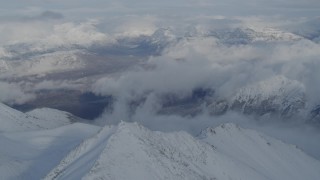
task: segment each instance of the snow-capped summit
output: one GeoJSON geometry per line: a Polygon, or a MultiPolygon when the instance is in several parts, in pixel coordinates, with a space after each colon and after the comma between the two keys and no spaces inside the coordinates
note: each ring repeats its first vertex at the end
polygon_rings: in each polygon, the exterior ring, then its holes
{"type": "Polygon", "coordinates": [[[295,146],[290,145],[253,130],[244,129],[234,124],[224,124],[215,128],[208,128],[202,132],[200,136],[195,137],[185,132],[164,132],[152,131],[136,123],[121,122],[117,125],[101,127],[86,124],[65,122],[70,118],[68,114],[56,110],[46,109],[38,109],[25,114],[0,104],[0,118],[1,122],[0,143],[0,173],[4,179],[107,179],[217,179],[300,179],[307,178],[311,180],[316,180],[320,175],[320,162],[307,155],[295,146]]]}
{"type": "Polygon", "coordinates": [[[247,29],[248,34],[252,37],[253,41],[259,41],[263,42],[272,41],[294,41],[303,39],[302,37],[292,33],[283,31],[282,30],[270,27],[265,27],[260,29],[258,28],[252,27],[247,29]]]}
{"type": "Polygon", "coordinates": [[[200,31],[194,30],[189,33],[186,33],[190,36],[203,36],[205,37],[212,36],[216,38],[221,42],[227,44],[233,45],[242,44],[247,44],[257,42],[264,42],[285,41],[283,42],[295,41],[303,39],[302,37],[292,33],[283,31],[275,28],[268,27],[260,28],[254,27],[248,26],[250,27],[243,26],[245,27],[230,28],[206,30],[202,30],[200,31]]]}
{"type": "Polygon", "coordinates": [[[303,85],[297,81],[288,79],[282,76],[277,76],[272,78],[261,81],[244,87],[238,90],[236,94],[230,99],[231,109],[236,109],[247,114],[255,113],[259,115],[263,115],[269,113],[277,113],[284,117],[293,115],[305,107],[305,89],[303,85]]]}

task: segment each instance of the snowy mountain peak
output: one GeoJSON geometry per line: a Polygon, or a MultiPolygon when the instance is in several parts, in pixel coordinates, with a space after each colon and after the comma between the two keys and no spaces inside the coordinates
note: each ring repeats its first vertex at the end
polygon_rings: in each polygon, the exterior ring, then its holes
{"type": "Polygon", "coordinates": [[[198,32],[193,34],[192,36],[198,35],[207,36],[213,36],[223,43],[234,45],[235,44],[247,44],[257,42],[266,42],[283,41],[287,42],[288,41],[295,41],[303,39],[303,38],[295,34],[277,29],[269,27],[260,28],[254,27],[249,27],[242,27],[232,28],[222,29],[218,29],[203,31],[198,32]]]}
{"type": "Polygon", "coordinates": [[[46,174],[45,179],[168,179],[271,179],[300,179],[307,177],[312,180],[320,177],[320,162],[307,155],[295,146],[290,145],[253,130],[244,129],[235,124],[229,123],[221,125],[215,128],[206,128],[199,137],[194,137],[185,132],[175,132],[169,133],[150,130],[137,123],[120,122],[117,126],[105,126],[101,128],[78,123],[72,124],[49,130],[41,126],[48,121],[53,121],[57,118],[63,121],[47,125],[53,128],[69,119],[62,112],[45,108],[32,111],[27,114],[19,112],[0,103],[0,118],[3,128],[8,128],[6,132],[0,133],[0,142],[6,148],[0,149],[0,153],[6,156],[0,156],[0,162],[6,162],[0,166],[0,171],[6,177],[17,179],[24,177],[32,179],[38,179],[46,174]],[[22,160],[20,165],[11,161],[17,157],[16,151],[17,147],[23,147],[27,152],[18,155],[22,160]],[[26,158],[36,158],[30,161],[32,165],[28,166],[29,162],[26,158]],[[43,167],[38,163],[51,162],[43,167]],[[29,132],[15,132],[20,128],[29,132]],[[33,167],[37,168],[37,173],[33,173],[33,167]],[[52,160],[51,156],[59,159],[52,160]],[[10,122],[12,126],[8,126],[7,122],[10,122]],[[51,118],[45,118],[46,114],[51,118]],[[68,147],[62,151],[63,147],[68,147]],[[28,129],[29,125],[33,127],[28,129]]]}
{"type": "Polygon", "coordinates": [[[50,172],[45,179],[284,179],[288,178],[293,179],[300,179],[307,176],[315,180],[320,174],[320,162],[313,159],[294,147],[268,137],[251,130],[243,129],[234,124],[225,124],[213,129],[209,127],[206,131],[207,136],[200,139],[195,138],[188,134],[183,132],[167,133],[151,131],[144,127],[135,123],[128,123],[122,122],[117,126],[107,126],[102,129],[95,135],[82,143],[62,160],[59,165],[50,172]],[[308,165],[312,164],[312,168],[306,168],[301,172],[302,167],[308,165]],[[282,166],[277,167],[273,164],[279,164],[282,166]]]}
{"type": "Polygon", "coordinates": [[[0,104],[0,121],[1,125],[0,128],[0,132],[5,132],[26,131],[44,129],[49,129],[71,124],[72,121],[71,114],[61,111],[49,109],[37,109],[33,111],[27,113],[23,113],[7,106],[1,103],[0,104]]]}
{"type": "Polygon", "coordinates": [[[231,105],[231,109],[237,109],[245,113],[250,114],[254,112],[260,115],[266,114],[271,112],[273,113],[277,113],[284,117],[293,115],[299,111],[299,109],[303,109],[305,105],[305,88],[302,84],[297,81],[288,79],[282,76],[277,76],[272,78],[261,81],[257,83],[246,86],[238,90],[236,94],[229,100],[231,105]]]}
{"type": "Polygon", "coordinates": [[[252,32],[251,36],[254,37],[254,41],[271,41],[275,40],[282,41],[291,41],[300,40],[303,38],[295,34],[289,32],[285,32],[279,29],[274,28],[270,27],[264,27],[260,29],[255,27],[251,27],[253,34],[252,32]]]}
{"type": "Polygon", "coordinates": [[[299,97],[305,93],[305,89],[303,85],[297,81],[293,80],[290,80],[282,76],[277,76],[272,78],[261,81],[255,84],[249,85],[245,87],[240,89],[234,97],[234,99],[238,99],[239,100],[251,98],[261,99],[268,98],[271,96],[277,96],[285,98],[288,96],[296,97],[297,96],[299,97]]]}

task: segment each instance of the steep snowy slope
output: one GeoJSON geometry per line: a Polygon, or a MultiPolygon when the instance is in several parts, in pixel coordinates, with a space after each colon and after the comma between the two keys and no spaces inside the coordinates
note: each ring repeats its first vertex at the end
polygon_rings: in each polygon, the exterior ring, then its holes
{"type": "Polygon", "coordinates": [[[93,126],[85,124],[76,123],[55,129],[23,132],[0,133],[0,173],[1,179],[21,180],[40,179],[48,173],[51,169],[55,167],[66,154],[80,144],[82,140],[87,138],[93,135],[99,131],[100,127],[93,126]]]}
{"type": "Polygon", "coordinates": [[[32,122],[36,120],[36,119],[11,108],[1,103],[0,104],[0,120],[1,124],[0,128],[0,132],[7,131],[16,131],[30,129],[37,129],[37,126],[32,122]]]}
{"type": "Polygon", "coordinates": [[[47,175],[46,179],[160,179],[282,179],[318,179],[320,176],[320,162],[311,158],[295,147],[281,142],[250,130],[241,129],[232,124],[227,124],[215,129],[208,129],[203,132],[199,140],[184,132],[169,133],[153,132],[145,128],[134,123],[120,123],[119,127],[106,127],[95,136],[86,141],[73,151],[54,169],[47,175]],[[219,135],[215,140],[215,133],[219,135]]]}
{"type": "Polygon", "coordinates": [[[53,167],[57,165],[62,158],[70,151],[76,147],[80,142],[96,133],[101,128],[99,127],[77,123],[71,124],[74,117],[70,114],[62,111],[45,108],[41,109],[37,109],[27,113],[20,112],[0,103],[0,171],[1,179],[39,179],[47,174],[53,167]]]}
{"type": "Polygon", "coordinates": [[[267,177],[270,179],[318,179],[320,176],[320,162],[308,156],[304,152],[293,145],[289,145],[277,140],[257,132],[253,130],[243,129],[234,124],[225,124],[215,128],[209,128],[202,132],[200,136],[200,139],[215,147],[217,151],[233,159],[233,161],[245,164],[261,175],[267,177]]]}
{"type": "Polygon", "coordinates": [[[79,146],[72,151],[61,161],[59,165],[55,168],[47,175],[46,179],[81,179],[92,167],[101,154],[105,147],[111,135],[116,131],[117,127],[107,126],[100,130],[97,134],[81,143],[79,146]]]}

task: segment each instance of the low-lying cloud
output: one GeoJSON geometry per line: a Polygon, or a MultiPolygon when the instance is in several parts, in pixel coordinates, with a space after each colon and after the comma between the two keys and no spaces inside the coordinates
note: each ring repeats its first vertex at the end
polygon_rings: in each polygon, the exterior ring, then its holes
{"type": "Polygon", "coordinates": [[[26,102],[35,98],[35,95],[30,93],[26,93],[24,92],[19,84],[2,82],[0,80],[0,102],[12,105],[13,104],[22,104],[26,102]]]}
{"type": "Polygon", "coordinates": [[[320,65],[318,59],[320,49],[319,45],[312,42],[303,40],[295,42],[283,43],[269,43],[257,45],[256,44],[227,46],[217,43],[217,40],[213,38],[201,38],[187,39],[169,48],[162,56],[150,58],[147,64],[150,68],[137,70],[132,72],[128,72],[117,78],[104,78],[97,82],[94,87],[94,91],[101,94],[111,94],[118,97],[134,98],[151,94],[157,95],[171,93],[182,96],[190,95],[191,91],[197,88],[210,88],[215,90],[215,97],[226,98],[232,96],[241,88],[279,76],[285,77],[288,80],[300,82],[305,89],[308,101],[314,104],[319,103],[320,100],[315,92],[319,91],[317,76],[318,78],[317,67],[320,65]]]}
{"type": "Polygon", "coordinates": [[[273,135],[287,142],[297,144],[302,147],[309,153],[320,158],[320,153],[315,153],[315,149],[320,149],[317,145],[311,143],[307,144],[302,142],[314,135],[318,137],[319,133],[315,130],[310,133],[305,133],[307,115],[320,101],[318,93],[320,89],[317,84],[320,84],[318,71],[320,50],[319,44],[305,39],[287,40],[274,40],[232,45],[222,43],[220,38],[197,36],[183,39],[173,44],[166,49],[161,56],[150,58],[143,68],[138,68],[132,71],[126,72],[116,77],[105,77],[96,82],[93,87],[93,92],[102,95],[112,95],[116,100],[112,109],[105,112],[96,122],[106,124],[114,124],[122,120],[127,121],[136,121],[152,129],[166,131],[185,130],[195,135],[208,126],[214,126],[227,122],[234,122],[243,126],[260,130],[268,134],[273,135]],[[231,111],[222,116],[212,116],[210,112],[212,107],[206,103],[210,102],[231,101],[240,94],[245,98],[254,98],[258,100],[264,98],[282,106],[298,106],[297,116],[286,120],[273,117],[269,112],[265,114],[257,120],[254,116],[239,114],[231,111]],[[209,95],[208,100],[196,105],[200,112],[195,115],[182,115],[174,111],[181,110],[178,106],[168,114],[159,113],[165,106],[163,98],[169,96],[179,100],[190,97],[198,89],[211,89],[214,93],[209,95]],[[286,136],[280,129],[291,135],[286,136]],[[282,128],[272,128],[281,124],[282,128]]]}

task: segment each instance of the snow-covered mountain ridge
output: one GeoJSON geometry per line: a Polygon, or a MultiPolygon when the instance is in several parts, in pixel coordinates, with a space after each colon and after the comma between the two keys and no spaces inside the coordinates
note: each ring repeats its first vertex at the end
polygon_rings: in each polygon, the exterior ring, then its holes
{"type": "MultiPolygon", "coordinates": [[[[84,56],[91,53],[103,56],[103,54],[138,56],[158,56],[162,54],[163,50],[179,42],[194,38],[204,38],[213,37],[219,42],[225,45],[232,45],[262,43],[285,42],[293,42],[304,39],[295,34],[274,28],[268,27],[263,28],[249,27],[244,27],[221,29],[195,30],[188,30],[184,33],[178,32],[170,28],[159,28],[149,35],[141,35],[136,37],[128,36],[115,36],[113,41],[106,43],[89,44],[89,46],[81,44],[71,44],[45,45],[39,45],[37,41],[33,42],[18,42],[0,47],[0,77],[18,77],[39,75],[42,76],[52,73],[71,72],[77,70],[85,70],[90,68],[94,62],[100,63],[94,59],[83,59],[84,56]],[[33,46],[45,47],[47,48],[35,48],[33,46]]],[[[41,43],[46,43],[41,41],[41,43]]]]}
{"type": "Polygon", "coordinates": [[[136,123],[121,122],[117,125],[101,127],[80,123],[66,124],[60,123],[69,119],[59,111],[47,109],[36,110],[25,114],[1,104],[1,121],[10,123],[2,123],[1,128],[7,130],[0,132],[0,172],[3,179],[122,179],[237,179],[301,179],[306,178],[312,180],[320,177],[320,162],[307,155],[295,146],[287,144],[253,130],[243,129],[234,124],[224,124],[215,128],[207,128],[196,138],[185,132],[166,132],[152,131],[136,123]],[[39,123],[39,121],[50,122],[47,128],[40,127],[36,128],[26,125],[39,123]]]}
{"type": "Polygon", "coordinates": [[[196,37],[200,36],[205,37],[215,37],[219,42],[224,43],[229,45],[246,44],[261,42],[267,43],[270,42],[286,42],[302,40],[302,37],[293,33],[284,31],[279,29],[270,27],[266,27],[260,28],[252,26],[242,26],[244,27],[230,28],[217,29],[197,30],[193,30],[187,33],[187,37],[196,37]]]}
{"type": "Polygon", "coordinates": [[[105,127],[96,135],[86,141],[64,158],[58,166],[50,172],[45,179],[140,179],[300,179],[304,177],[308,177],[308,179],[317,179],[320,175],[320,162],[308,156],[294,146],[289,145],[251,130],[242,129],[233,124],[225,124],[213,129],[209,129],[202,134],[199,138],[195,138],[184,132],[169,133],[155,132],[149,130],[135,123],[126,123],[122,122],[116,127],[105,127]],[[86,161],[85,165],[78,164],[86,161]],[[311,168],[304,168],[311,166],[311,168]]]}
{"type": "Polygon", "coordinates": [[[276,113],[283,117],[290,117],[296,114],[301,110],[305,108],[306,101],[305,98],[305,89],[303,85],[297,81],[291,80],[281,76],[280,76],[262,81],[252,85],[249,85],[238,90],[236,94],[230,99],[230,104],[231,109],[237,109],[246,114],[250,114],[254,113],[259,115],[263,115],[269,113],[276,113]]]}

